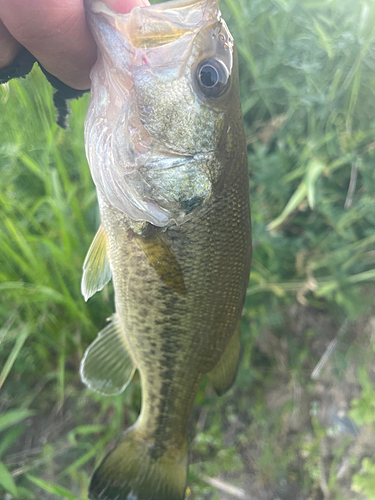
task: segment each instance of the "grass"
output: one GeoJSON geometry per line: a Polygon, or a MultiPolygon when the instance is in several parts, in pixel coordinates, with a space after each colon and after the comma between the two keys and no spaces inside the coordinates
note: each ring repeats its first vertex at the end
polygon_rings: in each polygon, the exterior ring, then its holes
{"type": "MultiPolygon", "coordinates": [[[[375,203],[374,146],[375,118],[375,5],[367,1],[227,0],[220,6],[238,45],[242,102],[248,147],[254,242],[254,260],[243,319],[243,358],[235,388],[222,398],[217,398],[204,381],[194,407],[194,421],[198,422],[193,442],[189,483],[189,497],[199,500],[224,498],[230,484],[247,494],[292,497],[295,491],[304,499],[342,499],[372,498],[375,413],[372,396],[374,388],[372,361],[374,355],[375,203]],[[334,351],[315,381],[310,375],[331,341],[336,341],[334,351]],[[349,326],[337,338],[337,332],[346,320],[349,326]]],[[[135,421],[140,407],[140,386],[135,380],[122,396],[106,398],[86,390],[80,381],[78,371],[83,352],[113,311],[113,292],[111,284],[85,304],[80,289],[82,263],[99,223],[96,195],[84,154],[83,124],[89,96],[74,102],[67,132],[55,126],[52,91],[37,69],[26,79],[0,87],[2,105],[0,159],[2,186],[0,193],[0,496],[7,494],[16,499],[85,498],[91,472],[123,429],[135,421]]]]}

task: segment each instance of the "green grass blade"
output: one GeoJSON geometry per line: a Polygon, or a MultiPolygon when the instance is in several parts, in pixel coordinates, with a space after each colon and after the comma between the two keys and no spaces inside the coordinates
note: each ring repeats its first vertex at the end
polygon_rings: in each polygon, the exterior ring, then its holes
{"type": "Polygon", "coordinates": [[[33,415],[34,415],[34,412],[30,410],[13,410],[7,412],[1,416],[0,417],[0,432],[12,426],[33,415]]]}
{"type": "Polygon", "coordinates": [[[59,496],[61,498],[69,500],[81,500],[76,496],[65,488],[60,486],[43,480],[30,475],[26,475],[27,479],[45,491],[51,494],[59,496]]]}
{"type": "Polygon", "coordinates": [[[17,495],[17,488],[12,477],[10,473],[3,463],[0,460],[0,483],[4,488],[9,493],[14,497],[18,496],[17,495]]]}
{"type": "Polygon", "coordinates": [[[0,374],[0,390],[3,385],[8,375],[24,344],[30,333],[31,329],[29,326],[26,326],[17,337],[16,341],[10,354],[7,360],[4,365],[2,370],[0,374]]]}
{"type": "Polygon", "coordinates": [[[7,430],[6,434],[3,436],[0,442],[0,459],[4,453],[16,442],[19,437],[25,430],[26,426],[24,425],[20,425],[11,430],[7,430]]]}

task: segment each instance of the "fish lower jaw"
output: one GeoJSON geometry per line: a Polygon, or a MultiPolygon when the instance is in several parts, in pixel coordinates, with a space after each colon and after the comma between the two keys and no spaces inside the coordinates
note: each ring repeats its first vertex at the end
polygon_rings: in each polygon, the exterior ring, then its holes
{"type": "Polygon", "coordinates": [[[100,0],[85,0],[86,5],[88,5],[91,10],[94,14],[113,14],[113,12],[105,3],[100,0]]]}

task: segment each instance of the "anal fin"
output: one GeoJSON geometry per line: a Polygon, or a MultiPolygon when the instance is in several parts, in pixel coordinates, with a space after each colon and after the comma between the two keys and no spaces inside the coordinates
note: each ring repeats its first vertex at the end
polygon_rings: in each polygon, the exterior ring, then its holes
{"type": "Polygon", "coordinates": [[[117,315],[113,315],[109,324],[99,333],[97,338],[88,348],[81,363],[80,372],[82,381],[91,389],[104,395],[114,395],[123,392],[131,380],[135,372],[135,368],[128,350],[127,344],[117,319],[117,315]]]}
{"type": "Polygon", "coordinates": [[[107,255],[107,235],[102,224],[101,224],[95,236],[85,259],[83,266],[83,273],[81,285],[81,291],[86,301],[98,291],[100,291],[108,282],[111,278],[111,272],[107,255]]]}
{"type": "Polygon", "coordinates": [[[216,392],[219,396],[222,395],[230,389],[234,382],[237,374],[240,352],[240,325],[239,325],[232,336],[223,354],[215,367],[207,374],[216,392]]]}

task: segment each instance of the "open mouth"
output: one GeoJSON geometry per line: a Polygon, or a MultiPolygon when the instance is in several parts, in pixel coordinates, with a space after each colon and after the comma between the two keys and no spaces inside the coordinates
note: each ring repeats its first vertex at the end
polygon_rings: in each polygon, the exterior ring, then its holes
{"type": "Polygon", "coordinates": [[[112,10],[100,0],[93,0],[89,9],[95,14],[103,14],[109,17],[115,25],[116,30],[125,34],[128,38],[134,48],[150,48],[157,47],[171,43],[179,39],[186,34],[191,34],[198,31],[202,28],[202,24],[210,20],[217,20],[218,11],[218,0],[175,0],[161,4],[142,7],[134,7],[129,14],[120,14],[112,10]]]}

